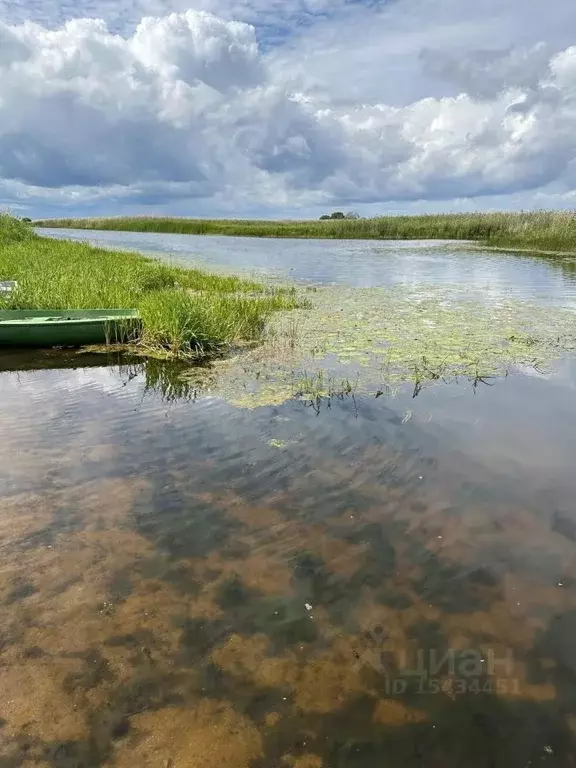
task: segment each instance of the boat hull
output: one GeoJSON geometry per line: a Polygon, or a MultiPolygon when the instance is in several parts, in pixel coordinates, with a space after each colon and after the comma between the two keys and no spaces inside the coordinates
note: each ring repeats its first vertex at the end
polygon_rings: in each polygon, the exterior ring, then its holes
{"type": "Polygon", "coordinates": [[[140,314],[135,310],[9,310],[0,312],[0,347],[25,347],[42,348],[59,346],[64,347],[76,347],[92,344],[123,343],[133,340],[137,336],[141,326],[140,314]]]}

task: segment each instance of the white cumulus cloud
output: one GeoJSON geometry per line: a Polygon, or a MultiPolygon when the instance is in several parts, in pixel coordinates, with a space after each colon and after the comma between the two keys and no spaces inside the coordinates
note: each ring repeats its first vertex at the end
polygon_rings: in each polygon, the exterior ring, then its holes
{"type": "Polygon", "coordinates": [[[20,204],[27,199],[40,208],[48,199],[65,207],[113,200],[122,205],[169,206],[171,201],[195,200],[240,212],[261,208],[430,200],[502,195],[555,187],[559,193],[569,194],[576,186],[576,46],[555,52],[543,45],[449,52],[423,46],[417,58],[430,75],[450,81],[458,87],[455,94],[418,98],[407,104],[333,99],[332,84],[317,75],[307,80],[289,56],[262,54],[253,25],[201,11],[188,10],[163,17],[144,17],[131,33],[113,33],[103,20],[74,19],[53,30],[31,22],[10,25],[0,22],[0,199],[20,204]]]}

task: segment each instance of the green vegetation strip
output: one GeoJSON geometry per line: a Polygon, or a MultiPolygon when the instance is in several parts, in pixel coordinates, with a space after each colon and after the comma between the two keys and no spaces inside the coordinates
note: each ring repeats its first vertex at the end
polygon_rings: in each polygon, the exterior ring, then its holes
{"type": "Polygon", "coordinates": [[[40,220],[33,223],[39,226],[90,229],[191,234],[272,237],[354,239],[444,239],[477,241],[493,246],[541,251],[576,253],[576,213],[571,211],[537,211],[531,212],[468,213],[409,216],[386,216],[362,219],[339,219],[292,221],[191,219],[181,218],[134,217],[40,220]]]}
{"type": "Polygon", "coordinates": [[[295,395],[306,400],[355,391],[371,395],[392,391],[406,381],[417,390],[433,381],[449,381],[462,378],[476,380],[505,375],[514,370],[528,368],[544,371],[565,352],[576,350],[576,312],[570,309],[549,308],[519,301],[487,302],[481,295],[463,294],[461,289],[396,287],[389,289],[322,288],[312,294],[312,308],[274,315],[264,344],[234,359],[219,362],[213,385],[215,390],[239,406],[250,407],[279,403],[295,395]]]}
{"type": "Polygon", "coordinates": [[[142,335],[138,343],[142,351],[189,357],[204,357],[217,355],[233,342],[258,340],[271,312],[290,309],[298,303],[293,290],[268,288],[258,283],[233,276],[214,275],[201,270],[172,266],[136,253],[114,252],[79,243],[38,237],[28,225],[8,215],[0,214],[0,280],[17,280],[19,288],[16,292],[0,300],[0,309],[82,309],[135,308],[140,311],[143,323],[142,335]]]}

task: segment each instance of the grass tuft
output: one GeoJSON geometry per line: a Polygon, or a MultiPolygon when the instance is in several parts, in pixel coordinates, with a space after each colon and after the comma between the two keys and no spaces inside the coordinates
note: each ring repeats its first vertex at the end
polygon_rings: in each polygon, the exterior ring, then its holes
{"type": "Polygon", "coordinates": [[[38,237],[28,225],[6,214],[0,214],[0,280],[16,280],[20,286],[15,293],[0,301],[0,309],[79,309],[136,308],[141,312],[143,328],[139,344],[149,350],[165,350],[172,355],[203,357],[216,354],[235,341],[258,339],[261,334],[266,318],[272,311],[296,307],[295,291],[286,289],[269,289],[254,281],[170,265],[137,253],[111,251],[80,243],[38,237]]]}

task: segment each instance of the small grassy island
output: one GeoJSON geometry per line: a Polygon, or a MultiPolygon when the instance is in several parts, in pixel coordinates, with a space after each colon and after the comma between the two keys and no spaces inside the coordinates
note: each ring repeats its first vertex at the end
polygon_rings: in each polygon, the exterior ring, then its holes
{"type": "Polygon", "coordinates": [[[134,308],[139,310],[142,320],[141,336],[137,343],[143,351],[179,356],[202,358],[217,356],[232,342],[258,340],[270,312],[295,307],[297,302],[294,291],[287,289],[272,289],[253,281],[231,276],[215,275],[201,270],[170,265],[136,253],[110,251],[85,244],[39,237],[27,223],[6,214],[0,214],[0,280],[16,280],[19,288],[14,294],[0,299],[0,309],[85,309],[134,308]]]}

